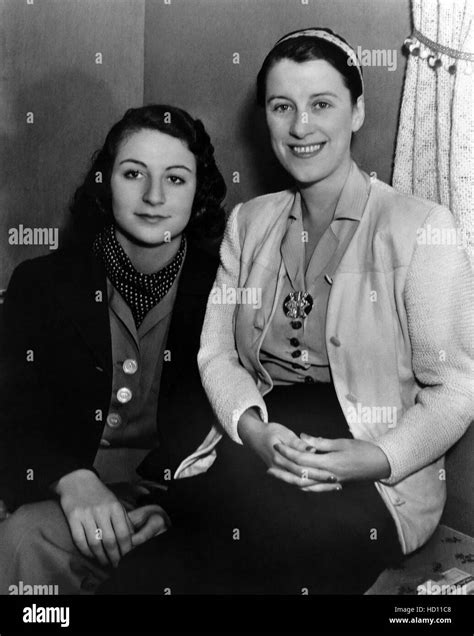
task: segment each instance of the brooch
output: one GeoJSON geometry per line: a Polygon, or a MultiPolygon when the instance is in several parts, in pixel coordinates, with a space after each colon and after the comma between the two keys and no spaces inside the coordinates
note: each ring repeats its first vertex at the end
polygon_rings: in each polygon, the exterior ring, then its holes
{"type": "Polygon", "coordinates": [[[289,293],[285,299],[283,305],[283,309],[286,316],[292,319],[305,318],[311,312],[313,305],[313,297],[307,292],[298,291],[289,293]]]}

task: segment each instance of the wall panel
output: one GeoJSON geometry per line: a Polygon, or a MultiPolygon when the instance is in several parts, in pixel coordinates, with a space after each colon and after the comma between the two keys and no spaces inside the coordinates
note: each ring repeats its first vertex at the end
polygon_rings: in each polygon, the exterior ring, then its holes
{"type": "Polygon", "coordinates": [[[145,27],[145,102],[167,102],[181,106],[203,119],[215,143],[217,156],[229,187],[228,205],[283,187],[286,179],[269,150],[262,113],[254,107],[254,82],[265,55],[277,39],[289,31],[310,26],[328,26],[343,36],[354,46],[369,50],[388,49],[397,51],[397,66],[393,72],[382,66],[365,67],[367,110],[366,122],[354,145],[354,156],[367,171],[376,171],[381,179],[390,182],[398,117],[406,60],[401,51],[402,43],[410,31],[409,0],[307,0],[307,5],[300,0],[168,0],[147,0],[145,27]],[[240,183],[232,184],[232,175],[237,170],[240,174],[240,183]],[[240,54],[240,64],[233,64],[234,53],[240,54]]]}
{"type": "Polygon", "coordinates": [[[0,290],[6,287],[13,267],[21,261],[48,252],[48,246],[10,246],[8,230],[19,226],[34,227],[63,228],[66,222],[68,201],[88,165],[91,154],[101,144],[107,130],[123,113],[128,106],[141,106],[143,99],[143,62],[144,0],[32,0],[1,0],[0,5],[0,57],[1,79],[0,104],[0,290]],[[28,112],[33,113],[35,123],[27,123],[28,112]],[[97,63],[97,53],[102,53],[102,64],[97,63]]]}

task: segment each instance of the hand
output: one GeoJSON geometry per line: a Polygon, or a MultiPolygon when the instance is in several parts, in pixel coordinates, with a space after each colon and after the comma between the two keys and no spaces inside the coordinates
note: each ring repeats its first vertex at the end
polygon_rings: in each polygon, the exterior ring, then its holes
{"type": "MultiPolygon", "coordinates": [[[[277,449],[283,460],[283,465],[286,470],[296,475],[300,476],[303,470],[308,479],[316,479],[320,471],[324,470],[333,474],[337,482],[370,480],[375,481],[388,477],[390,473],[390,465],[384,452],[374,443],[355,439],[335,439],[317,438],[301,433],[301,439],[307,447],[312,447],[312,451],[303,453],[283,445],[277,445],[277,449]]],[[[301,490],[316,492],[320,491],[319,487],[307,483],[301,490]]]]}
{"type": "MultiPolygon", "coordinates": [[[[279,423],[273,422],[266,424],[260,420],[254,411],[250,409],[241,416],[238,425],[238,432],[244,444],[248,446],[259,455],[268,467],[267,473],[287,483],[294,484],[301,487],[311,485],[315,485],[320,481],[327,481],[332,475],[324,470],[313,472],[315,479],[304,479],[300,473],[297,477],[293,471],[289,471],[286,467],[287,462],[276,449],[276,445],[281,444],[288,448],[300,453],[304,453],[308,444],[302,440],[292,431],[279,423]]],[[[326,485],[326,489],[333,488],[326,485]]]]}
{"type": "Polygon", "coordinates": [[[167,514],[159,505],[147,505],[128,512],[128,517],[134,528],[134,533],[131,538],[132,544],[134,548],[144,543],[153,537],[165,532],[171,524],[167,514]]]}
{"type": "Polygon", "coordinates": [[[92,471],[81,469],[68,474],[63,477],[53,486],[53,490],[60,496],[60,503],[69,525],[73,540],[79,551],[87,557],[96,558],[104,567],[112,564],[115,568],[123,556],[132,549],[131,535],[133,531],[133,527],[122,504],[117,498],[92,471]]]}

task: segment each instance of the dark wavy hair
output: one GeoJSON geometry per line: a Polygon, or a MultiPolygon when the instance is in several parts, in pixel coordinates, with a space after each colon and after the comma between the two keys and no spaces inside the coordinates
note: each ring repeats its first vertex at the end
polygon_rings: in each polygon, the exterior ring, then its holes
{"type": "Polygon", "coordinates": [[[73,226],[75,242],[86,243],[92,242],[97,233],[113,222],[112,198],[110,182],[113,166],[120,144],[132,134],[146,129],[159,131],[184,141],[189,149],[196,157],[197,170],[196,179],[197,185],[190,218],[185,234],[192,239],[214,242],[222,236],[225,225],[225,213],[222,203],[226,193],[226,184],[215,162],[213,145],[201,121],[193,118],[185,111],[179,108],[167,105],[150,104],[142,107],[128,109],[122,119],[111,128],[102,147],[93,154],[91,165],[83,182],[74,194],[70,206],[70,210],[73,216],[73,226]]]}
{"type": "MultiPolygon", "coordinates": [[[[352,103],[354,104],[363,91],[362,83],[356,66],[348,64],[348,57],[342,49],[328,41],[309,35],[302,35],[276,44],[267,55],[257,76],[257,105],[265,106],[266,83],[269,71],[275,63],[283,59],[289,59],[299,63],[315,60],[325,60],[335,68],[342,76],[345,86],[350,90],[352,103]]],[[[337,37],[349,46],[351,46],[344,38],[327,28],[317,27],[317,28],[337,37]]],[[[285,37],[299,31],[294,31],[281,38],[285,37]]]]}

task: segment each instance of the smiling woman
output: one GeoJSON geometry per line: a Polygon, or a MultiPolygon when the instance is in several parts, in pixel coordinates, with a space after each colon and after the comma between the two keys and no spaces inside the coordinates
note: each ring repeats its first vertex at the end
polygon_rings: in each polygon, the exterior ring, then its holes
{"type": "Polygon", "coordinates": [[[326,60],[310,60],[303,64],[285,58],[270,68],[266,81],[267,95],[265,102],[266,115],[273,149],[280,162],[301,187],[329,177],[336,181],[346,174],[350,157],[349,151],[352,134],[362,126],[364,118],[364,101],[361,95],[353,105],[350,92],[344,82],[343,76],[326,60]],[[305,161],[317,157],[319,161],[305,161]]]}
{"type": "Polygon", "coordinates": [[[341,190],[347,176],[351,164],[350,149],[352,134],[360,129],[364,120],[364,99],[362,94],[355,100],[346,84],[344,76],[326,59],[310,59],[303,63],[288,59],[282,59],[269,68],[266,78],[266,97],[264,102],[267,122],[273,150],[281,164],[297,183],[302,196],[305,213],[303,223],[308,234],[305,263],[306,267],[317,244],[333,218],[336,201],[334,193],[341,190]],[[313,207],[314,213],[307,213],[313,207]]]}

